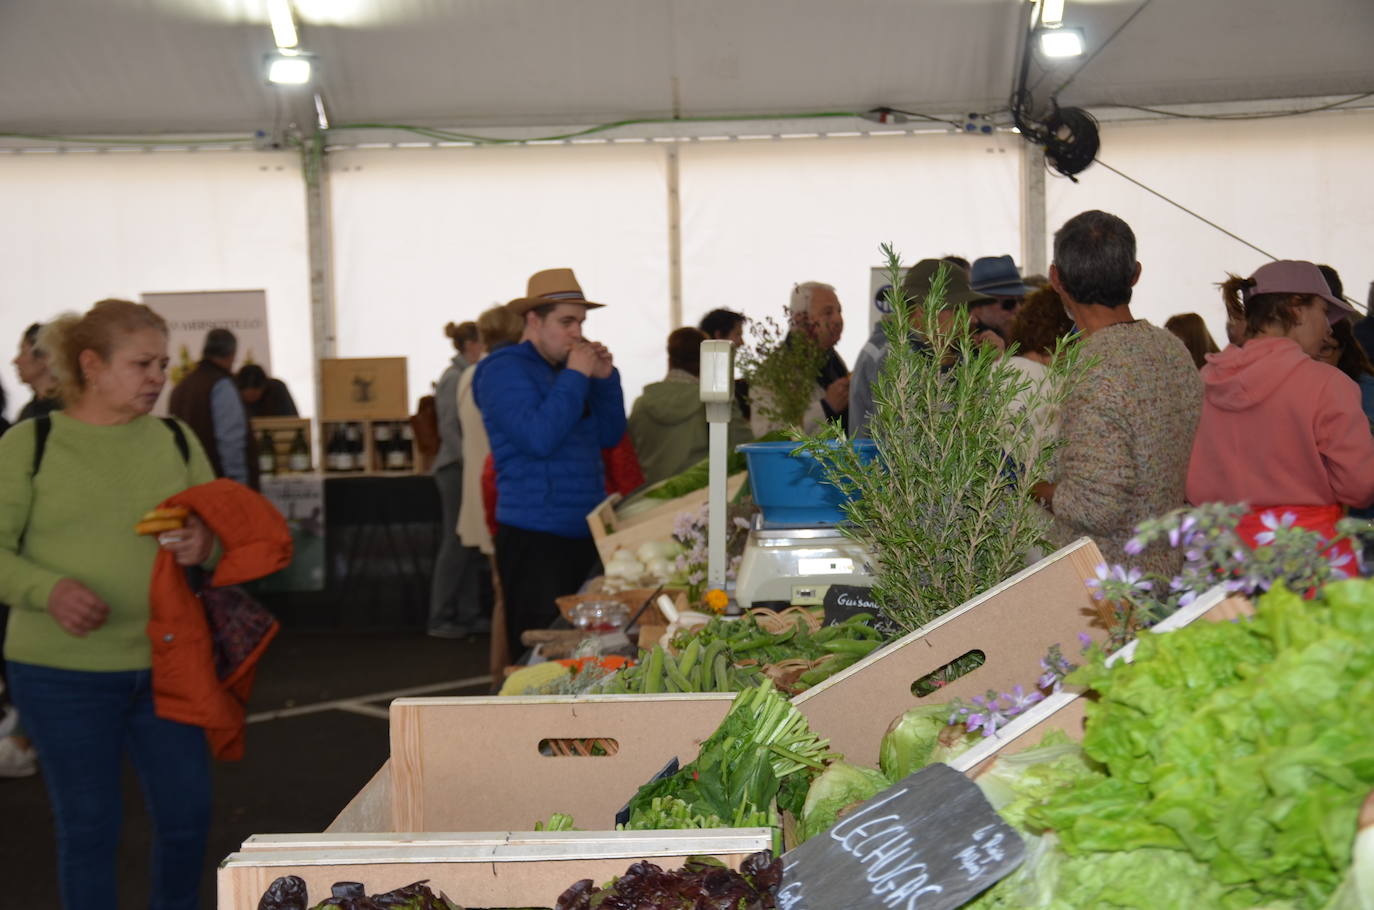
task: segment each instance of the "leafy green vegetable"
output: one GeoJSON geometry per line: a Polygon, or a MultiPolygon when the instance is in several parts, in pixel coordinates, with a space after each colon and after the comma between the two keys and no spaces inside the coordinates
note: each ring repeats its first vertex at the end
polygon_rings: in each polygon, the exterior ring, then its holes
{"type": "Polygon", "coordinates": [[[644,785],[630,801],[629,829],[772,826],[779,824],[776,805],[783,778],[800,774],[807,778],[824,769],[823,760],[835,757],[826,752],[827,741],[817,738],[800,713],[767,681],[739,694],[719,729],[703,742],[697,759],[680,769],[675,775],[644,785]]]}
{"type": "Polygon", "coordinates": [[[553,813],[547,822],[535,822],[535,831],[569,831],[576,830],[574,827],[574,818],[570,815],[563,813],[553,813]]]}
{"type": "MultiPolygon", "coordinates": [[[[1038,802],[1006,807],[1034,833],[1053,831],[1059,843],[1045,850],[981,899],[976,907],[1324,907],[1349,868],[1359,806],[1374,785],[1374,737],[1369,733],[1374,706],[1374,582],[1350,581],[1327,585],[1316,600],[1305,600],[1279,586],[1259,600],[1254,618],[1228,623],[1198,622],[1171,633],[1141,637],[1132,663],[1106,667],[1100,658],[1072,674],[1068,681],[1095,689],[1100,698],[1089,706],[1083,752],[1108,772],[1066,788],[1054,787],[1038,802]]],[[[1016,784],[1030,797],[1037,784],[1016,784]]]]}
{"type": "Polygon", "coordinates": [[[799,843],[821,833],[834,825],[848,808],[869,798],[892,785],[880,771],[853,765],[837,760],[812,782],[803,807],[798,834],[799,843]]]}
{"type": "Polygon", "coordinates": [[[949,727],[950,705],[944,703],[918,706],[907,711],[893,721],[880,743],[879,762],[882,772],[890,781],[895,782],[936,761],[946,761],[970,747],[974,738],[964,735],[963,728],[949,727]]]}

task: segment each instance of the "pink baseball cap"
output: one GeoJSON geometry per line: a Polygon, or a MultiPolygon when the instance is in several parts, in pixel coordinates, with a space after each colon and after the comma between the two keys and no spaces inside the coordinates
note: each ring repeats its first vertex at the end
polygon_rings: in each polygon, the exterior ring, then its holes
{"type": "Polygon", "coordinates": [[[1256,285],[1243,290],[1243,298],[1247,300],[1256,295],[1276,293],[1318,296],[1329,304],[1327,311],[1328,318],[1332,323],[1358,314],[1352,305],[1331,293],[1330,288],[1318,267],[1311,262],[1295,260],[1277,260],[1263,265],[1250,276],[1256,285]]]}

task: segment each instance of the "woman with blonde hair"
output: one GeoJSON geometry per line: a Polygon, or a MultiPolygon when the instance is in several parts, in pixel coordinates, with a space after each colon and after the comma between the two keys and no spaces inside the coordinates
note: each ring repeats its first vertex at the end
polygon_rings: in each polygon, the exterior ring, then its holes
{"type": "Polygon", "coordinates": [[[45,326],[37,345],[47,353],[65,409],[18,425],[0,439],[0,599],[12,605],[4,651],[12,693],[40,759],[56,822],[61,905],[69,910],[114,906],[122,810],[122,767],[127,754],[141,782],[154,832],[150,906],[164,910],[197,908],[211,809],[209,759],[205,729],[156,716],[151,680],[150,581],[159,549],[171,552],[180,566],[197,566],[209,560],[216,539],[193,513],[182,530],[153,538],[133,533],[142,515],[172,495],[215,478],[195,433],[180,423],[149,416],[167,379],[167,325],[147,306],[120,300],[102,300],[83,316],[66,315],[45,326]]]}
{"type": "MultiPolygon", "coordinates": [[[[1279,524],[1295,524],[1333,538],[1345,506],[1367,506],[1374,498],[1374,439],[1361,407],[1359,387],[1341,371],[1317,359],[1331,333],[1331,322],[1350,316],[1352,308],[1331,292],[1325,278],[1311,262],[1285,260],[1268,263],[1247,279],[1232,275],[1221,285],[1229,319],[1243,327],[1243,343],[1211,356],[1201,371],[1205,398],[1188,471],[1187,497],[1194,505],[1210,502],[1247,503],[1251,510],[1237,529],[1253,545],[1270,541],[1279,524]]],[[[1348,565],[1352,549],[1342,544],[1339,558],[1348,565]]]]}
{"type": "Polygon", "coordinates": [[[1219,353],[1219,348],[1209,332],[1201,316],[1195,313],[1183,313],[1169,317],[1164,327],[1182,341],[1199,369],[1206,365],[1206,355],[1219,353]]]}

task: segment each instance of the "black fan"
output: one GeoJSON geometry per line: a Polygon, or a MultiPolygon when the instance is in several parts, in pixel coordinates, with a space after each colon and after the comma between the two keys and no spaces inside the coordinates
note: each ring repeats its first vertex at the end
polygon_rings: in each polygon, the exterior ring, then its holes
{"type": "Polygon", "coordinates": [[[1097,122],[1087,111],[1077,107],[1060,108],[1056,106],[1044,124],[1043,141],[1047,163],[1056,171],[1072,180],[1093,162],[1100,147],[1099,132],[1097,122]]]}

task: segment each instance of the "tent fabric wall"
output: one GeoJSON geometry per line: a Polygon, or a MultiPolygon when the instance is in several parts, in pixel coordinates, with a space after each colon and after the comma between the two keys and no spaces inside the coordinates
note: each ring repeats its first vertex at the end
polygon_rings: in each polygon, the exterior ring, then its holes
{"type": "MultiPolygon", "coordinates": [[[[292,153],[203,152],[0,155],[0,197],[4,212],[0,231],[0,349],[13,351],[25,326],[70,311],[83,311],[100,298],[115,297],[137,300],[143,292],[264,288],[267,296],[274,366],[304,410],[313,406],[306,229],[299,158],[292,153]]],[[[10,368],[3,377],[11,417],[30,396],[10,368]]]]}
{"type": "MultiPolygon", "coordinates": [[[[624,375],[627,408],[642,386],[662,375],[669,322],[666,148],[654,142],[598,145],[358,150],[330,154],[339,356],[409,356],[412,400],[427,391],[451,355],[442,327],[521,294],[530,272],[554,266],[573,266],[590,298],[609,304],[588,319],[587,333],[611,346],[624,375]]],[[[925,256],[1017,254],[1020,247],[1019,137],[932,135],[680,143],[683,320],[690,325],[715,306],[730,306],[753,317],[780,316],[794,281],[814,279],[836,284],[849,322],[840,350],[850,363],[865,338],[869,267],[879,264],[878,243],[891,240],[908,263],[925,256]]],[[[136,297],[144,291],[267,288],[275,367],[308,413],[313,405],[306,228],[299,159],[292,153],[199,152],[0,155],[0,194],[7,215],[0,227],[0,345],[13,345],[26,324],[110,296],[136,297]]],[[[1312,258],[1341,271],[1349,296],[1363,300],[1374,270],[1364,243],[1374,230],[1374,178],[1365,159],[1374,112],[1250,122],[1161,122],[1103,125],[1102,159],[1281,257],[1312,258]]],[[[1224,321],[1215,284],[1228,270],[1248,274],[1264,257],[1096,165],[1073,182],[1049,179],[1047,223],[1051,232],[1079,210],[1101,208],[1122,215],[1136,230],[1144,270],[1134,311],[1158,324],[1175,312],[1199,311],[1222,341],[1224,321]]],[[[12,415],[27,396],[10,371],[3,379],[12,415]]]]}
{"type": "Polygon", "coordinates": [[[1020,258],[1020,139],[1006,134],[987,136],[927,134],[884,137],[695,143],[682,147],[681,174],[684,320],[693,325],[710,309],[727,306],[754,318],[772,317],[781,321],[794,284],[812,279],[835,285],[847,323],[838,349],[851,366],[868,336],[870,267],[884,265],[878,245],[891,241],[906,263],[955,253],[970,258],[1008,253],[1020,258]]]}
{"type": "MultiPolygon", "coordinates": [[[[1342,275],[1346,296],[1364,303],[1374,274],[1369,238],[1374,235],[1374,168],[1370,167],[1369,146],[1374,130],[1374,112],[1314,115],[1307,118],[1225,122],[1149,122],[1103,125],[1100,159],[1280,258],[1305,259],[1331,265],[1342,275]]],[[[1097,164],[1080,174],[1078,185],[1064,179],[1048,181],[1047,218],[1050,232],[1078,212],[1093,208],[1113,212],[1133,225],[1143,272],[1133,300],[1132,313],[1161,326],[1172,313],[1196,312],[1203,316],[1219,345],[1226,346],[1225,315],[1217,285],[1230,272],[1248,276],[1266,257],[1150,194],[1097,164]]]]}
{"type": "Polygon", "coordinates": [[[571,266],[588,298],[607,306],[589,314],[584,333],[610,347],[622,375],[627,408],[640,387],[666,371],[668,222],[663,150],[649,144],[586,146],[349,151],[330,155],[338,346],[338,356],[408,356],[411,401],[430,390],[454,352],[443,325],[476,318],[482,310],[524,295],[528,276],[542,269],[571,266]]]}

